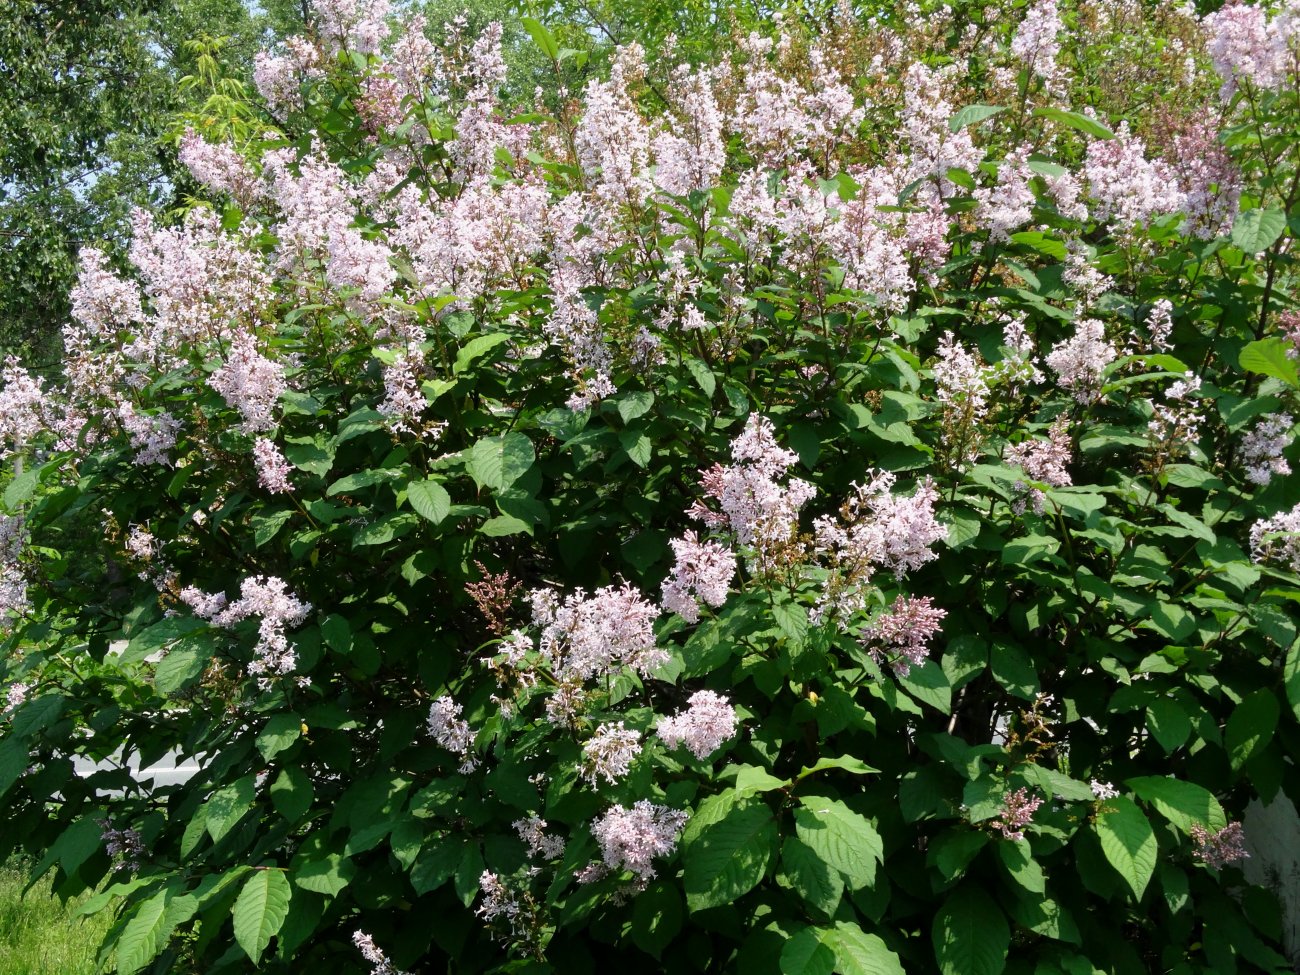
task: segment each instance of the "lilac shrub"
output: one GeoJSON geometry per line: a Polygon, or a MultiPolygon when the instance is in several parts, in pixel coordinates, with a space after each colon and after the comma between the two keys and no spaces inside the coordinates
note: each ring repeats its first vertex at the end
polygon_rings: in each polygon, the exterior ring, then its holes
{"type": "Polygon", "coordinates": [[[1292,756],[1300,739],[1300,507],[1294,507],[1300,351],[1294,244],[1300,213],[1296,11],[1233,3],[1206,17],[1172,4],[1040,0],[1025,7],[880,9],[871,20],[739,28],[711,61],[638,46],[579,52],[527,20],[556,86],[518,96],[498,24],[480,33],[398,16],[385,0],[313,0],[309,30],[259,55],[237,142],[199,118],[181,120],[178,153],[201,191],[181,215],[137,213],[125,263],[86,248],[57,376],[10,359],[0,375],[0,456],[9,467],[0,522],[1,854],[24,848],[63,897],[99,889],[82,910],[115,913],[101,958],[119,972],[589,972],[902,973],[1285,971],[1276,901],[1242,874],[1246,805],[1300,792],[1292,756]],[[200,769],[188,782],[160,786],[131,774],[173,753],[200,769]]]}

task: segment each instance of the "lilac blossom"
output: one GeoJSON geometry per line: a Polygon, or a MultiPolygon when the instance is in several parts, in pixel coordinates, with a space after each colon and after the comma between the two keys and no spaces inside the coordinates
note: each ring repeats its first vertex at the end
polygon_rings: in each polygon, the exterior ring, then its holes
{"type": "Polygon", "coordinates": [[[546,860],[556,860],[563,855],[565,846],[564,839],[546,832],[548,824],[546,820],[536,816],[526,818],[514,821],[512,825],[516,832],[527,847],[527,853],[530,858],[546,860]]]}
{"type": "Polygon", "coordinates": [[[210,143],[188,127],[180,142],[178,158],[189,170],[195,180],[212,190],[229,194],[237,201],[246,206],[256,196],[258,180],[256,175],[245,159],[231,145],[210,143]]]}
{"type": "Polygon", "coordinates": [[[1106,340],[1104,325],[1096,319],[1086,318],[1078,323],[1073,335],[1057,344],[1045,358],[1045,362],[1056,374],[1060,385],[1082,404],[1090,404],[1100,396],[1102,372],[1118,357],[1115,348],[1106,340]]]}
{"type": "Polygon", "coordinates": [[[698,760],[704,760],[735,734],[737,725],[737,716],[734,708],[726,697],[706,689],[693,694],[688,701],[688,708],[673,716],[661,718],[656,729],[657,736],[671,749],[684,745],[698,760]]]}
{"type": "Polygon", "coordinates": [[[353,935],[353,942],[364,958],[372,967],[371,975],[406,975],[406,973],[397,970],[388,959],[386,955],[376,944],[371,936],[360,930],[356,930],[353,935]]]}
{"type": "Polygon", "coordinates": [[[81,249],[78,256],[80,267],[77,282],[69,293],[72,318],[84,328],[88,336],[97,339],[106,338],[120,328],[142,320],[143,316],[139,286],[116,275],[108,268],[106,255],[97,248],[86,247],[81,249]]]}
{"type": "Polygon", "coordinates": [[[1218,831],[1212,832],[1200,823],[1191,824],[1189,832],[1196,845],[1195,856],[1203,863],[1213,869],[1220,870],[1229,865],[1250,857],[1245,847],[1245,838],[1242,824],[1238,822],[1231,822],[1218,831]]]}
{"type": "Polygon", "coordinates": [[[1031,74],[1037,75],[1050,84],[1056,81],[1059,71],[1056,61],[1060,51],[1058,35],[1065,29],[1055,0],[1037,0],[1027,10],[1014,35],[1010,45],[1010,53],[1024,64],[1031,74]]]}
{"type": "Polygon", "coordinates": [[[313,608],[289,593],[284,580],[273,576],[252,576],[242,580],[240,598],[230,603],[223,594],[209,594],[192,587],[182,588],[179,599],[198,616],[221,628],[230,628],[250,617],[259,617],[259,639],[254,648],[254,658],[246,670],[258,678],[259,688],[268,688],[273,678],[290,674],[296,665],[296,653],[285,634],[287,628],[300,626],[313,608]]]}
{"type": "Polygon", "coordinates": [[[863,634],[870,655],[878,664],[888,661],[895,674],[900,677],[907,677],[912,667],[924,664],[929,654],[929,641],[939,632],[947,611],[934,606],[931,597],[914,597],[899,596],[886,612],[882,613],[866,627],[863,634]]]}
{"type": "Polygon", "coordinates": [[[1184,197],[1178,186],[1176,175],[1168,164],[1161,160],[1147,160],[1145,143],[1130,134],[1126,123],[1121,123],[1112,139],[1093,140],[1088,145],[1084,166],[1091,196],[1096,203],[1093,214],[1101,221],[1114,221],[1121,232],[1159,216],[1178,212],[1184,208],[1184,197]]]}
{"type": "Polygon", "coordinates": [[[1003,806],[993,826],[1000,831],[1006,839],[1016,841],[1024,838],[1023,828],[1030,824],[1034,813],[1043,804],[1043,799],[1036,795],[1031,797],[1024,787],[1011,792],[1004,793],[1003,806]]]}
{"type": "Polygon", "coordinates": [[[561,604],[533,595],[534,623],[541,627],[540,650],[551,663],[558,677],[584,679],[615,674],[625,666],[644,676],[668,660],[668,655],[656,647],[653,624],[660,612],[629,584],[600,588],[590,596],[579,588],[561,604]]]}
{"type": "Polygon", "coordinates": [[[287,388],[283,366],[258,352],[255,338],[251,333],[242,331],[235,335],[222,364],[208,379],[208,385],[218,392],[230,407],[239,411],[243,419],[238,429],[248,434],[271,430],[277,424],[273,412],[280,397],[287,388]]]}
{"type": "Polygon", "coordinates": [[[641,752],[640,736],[637,732],[626,729],[623,721],[600,724],[593,737],[583,744],[584,767],[581,774],[595,787],[602,777],[611,785],[629,773],[632,760],[641,752]]]}
{"type": "Polygon", "coordinates": [[[676,847],[678,837],[688,818],[687,813],[639,799],[630,809],[616,804],[592,825],[592,833],[600,847],[605,868],[610,871],[628,870],[635,874],[642,884],[656,876],[652,860],[669,856],[676,847]]]}
{"type": "Polygon", "coordinates": [[[472,753],[473,735],[467,722],[461,718],[462,708],[447,694],[436,699],[430,707],[427,723],[428,731],[437,743],[447,750],[461,757],[462,761],[459,771],[463,774],[467,774],[477,768],[479,763],[472,753]]]}
{"type": "MultiPolygon", "coordinates": [[[[1072,482],[1068,467],[1072,454],[1072,442],[1069,431],[1069,416],[1062,415],[1055,420],[1049,430],[1047,441],[1032,439],[1007,447],[1006,458],[1008,463],[1021,467],[1030,479],[1054,487],[1068,487],[1072,482]]],[[[1017,481],[1015,485],[1016,492],[1026,496],[1018,498],[1012,505],[1018,514],[1024,511],[1026,500],[1032,505],[1034,512],[1040,514],[1044,511],[1046,497],[1041,489],[1017,481]]]]}
{"type": "Polygon", "coordinates": [[[1264,6],[1234,0],[1202,19],[1209,36],[1207,49],[1216,71],[1223,80],[1220,95],[1226,101],[1231,98],[1243,80],[1263,89],[1279,88],[1287,73],[1289,58],[1287,25],[1293,20],[1281,14],[1270,21],[1264,6]]]}
{"type": "Polygon", "coordinates": [[[682,538],[669,540],[676,560],[671,574],[662,584],[662,605],[665,611],[678,613],[687,623],[699,621],[699,600],[714,608],[720,607],[726,601],[730,585],[736,571],[736,557],[730,549],[716,542],[701,542],[694,531],[687,531],[682,538]]]}
{"type": "Polygon", "coordinates": [[[0,515],[0,629],[4,629],[13,615],[25,612],[29,607],[26,577],[20,562],[25,536],[24,522],[20,516],[0,515]]]}
{"type": "Polygon", "coordinates": [[[1281,563],[1289,567],[1292,572],[1300,573],[1300,503],[1292,509],[1255,522],[1249,533],[1253,560],[1257,562],[1272,561],[1281,563]]]}
{"type": "Polygon", "coordinates": [[[1241,443],[1240,462],[1249,481],[1260,486],[1267,485],[1274,476],[1284,476],[1291,473],[1291,468],[1283,453],[1292,441],[1293,418],[1289,413],[1266,415],[1244,436],[1241,443]]]}
{"type": "Polygon", "coordinates": [[[1158,351],[1167,351],[1171,346],[1171,338],[1173,327],[1172,315],[1173,307],[1171,302],[1167,299],[1158,299],[1152,306],[1145,320],[1145,324],[1149,343],[1152,349],[1158,351]]]}
{"type": "Polygon", "coordinates": [[[131,402],[123,401],[118,405],[117,419],[128,436],[132,448],[136,451],[133,461],[135,465],[145,466],[154,464],[170,466],[171,462],[168,452],[175,447],[181,426],[180,422],[164,409],[150,414],[139,413],[131,402]]]}
{"type": "Polygon", "coordinates": [[[293,469],[275,443],[268,438],[260,437],[255,442],[253,452],[259,485],[271,494],[293,492],[293,486],[288,477],[293,469]]]}
{"type": "Polygon", "coordinates": [[[45,427],[45,402],[47,394],[15,357],[9,356],[5,360],[0,376],[4,386],[0,391],[0,461],[29,445],[45,427]]]}

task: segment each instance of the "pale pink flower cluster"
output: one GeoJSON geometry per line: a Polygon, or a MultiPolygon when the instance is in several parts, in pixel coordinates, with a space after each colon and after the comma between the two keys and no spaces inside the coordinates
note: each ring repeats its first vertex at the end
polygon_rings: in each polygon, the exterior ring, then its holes
{"type": "Polygon", "coordinates": [[[1067,254],[1063,278],[1079,295],[1084,306],[1093,305],[1113,287],[1114,281],[1111,277],[1100,272],[1092,263],[1091,249],[1076,238],[1067,242],[1067,254]]]}
{"type": "Polygon", "coordinates": [[[1184,452],[1196,443],[1204,416],[1198,411],[1196,402],[1192,397],[1200,391],[1201,379],[1189,370],[1182,380],[1175,381],[1165,392],[1166,403],[1153,403],[1153,417],[1147,425],[1151,438],[1161,456],[1169,456],[1184,452]]]}
{"type": "Polygon", "coordinates": [[[404,116],[402,105],[403,90],[396,78],[381,74],[371,74],[362,82],[361,90],[354,99],[354,105],[365,129],[373,135],[394,130],[401,122],[404,116]]]}
{"type": "Polygon", "coordinates": [[[4,629],[12,615],[24,612],[29,606],[26,577],[19,562],[25,538],[23,519],[19,516],[0,515],[0,629],[4,629]]]}
{"type": "Polygon", "coordinates": [[[737,716],[734,708],[726,697],[709,690],[701,690],[689,697],[687,709],[673,716],[661,718],[656,729],[657,736],[671,749],[684,745],[698,760],[704,760],[735,734],[737,725],[737,716]]]}
{"type": "Polygon", "coordinates": [[[1203,241],[1228,233],[1237,215],[1242,189],[1242,174],[1219,139],[1217,131],[1207,123],[1202,122],[1191,125],[1173,138],[1172,152],[1168,155],[1178,179],[1184,202],[1182,207],[1187,219],[1185,230],[1203,241]]]}
{"type": "Polygon", "coordinates": [[[908,181],[929,177],[938,178],[941,195],[948,196],[956,189],[947,176],[948,170],[956,168],[973,174],[984,157],[984,152],[973,144],[969,126],[953,134],[947,124],[955,113],[954,107],[945,94],[945,87],[949,86],[958,73],[956,64],[934,69],[919,62],[911,65],[904,75],[904,100],[901,137],[910,150],[908,181]]]}
{"type": "Polygon", "coordinates": [[[1056,81],[1059,73],[1056,61],[1060,51],[1058,36],[1064,29],[1056,0],[1036,0],[1027,10],[1013,37],[1010,46],[1010,53],[1022,62],[1031,73],[1039,76],[1049,83],[1056,81]]]}
{"type": "Polygon", "coordinates": [[[390,0],[312,0],[317,30],[335,52],[345,49],[360,54],[373,54],[378,52],[382,42],[389,34],[387,19],[391,10],[390,0]]]}
{"type": "Polygon", "coordinates": [[[208,385],[218,392],[230,407],[239,411],[244,418],[238,428],[247,435],[273,429],[276,424],[274,409],[280,397],[287,388],[283,365],[265,357],[257,350],[255,335],[241,330],[234,337],[221,365],[208,379],[208,385]]]}
{"type": "Polygon", "coordinates": [[[726,601],[730,585],[736,570],[736,557],[729,548],[716,542],[700,541],[694,531],[687,531],[682,538],[669,541],[676,559],[670,577],[662,583],[662,606],[666,612],[677,612],[688,624],[699,621],[699,600],[714,608],[720,607],[726,601]]]}
{"type": "Polygon", "coordinates": [[[1114,221],[1122,231],[1147,222],[1156,217],[1182,211],[1185,202],[1174,170],[1164,160],[1147,160],[1145,143],[1129,133],[1127,123],[1121,123],[1112,139],[1099,139],[1089,142],[1083,170],[1088,182],[1091,197],[1096,203],[1094,214],[1099,221],[1114,221]]]}
{"type": "Polygon", "coordinates": [[[129,555],[142,562],[149,562],[161,554],[161,544],[156,538],[146,527],[139,525],[130,525],[124,543],[124,548],[129,555]]]}
{"type": "Polygon", "coordinates": [[[272,494],[293,492],[293,486],[289,479],[293,469],[286,459],[278,446],[269,438],[259,437],[254,444],[253,455],[260,486],[272,494]]]}
{"type": "Polygon", "coordinates": [[[1190,827],[1189,832],[1196,845],[1195,856],[1210,868],[1220,870],[1229,865],[1250,857],[1245,847],[1245,839],[1243,827],[1240,822],[1231,822],[1218,831],[1212,832],[1201,824],[1195,823],[1190,827]]]}
{"type": "Polygon", "coordinates": [[[26,446],[46,427],[44,406],[47,394],[13,355],[5,359],[0,378],[4,385],[0,392],[0,461],[26,446]]]}
{"type": "Polygon", "coordinates": [[[521,902],[519,895],[508,886],[497,873],[485,870],[480,876],[479,885],[483,900],[475,913],[489,924],[504,920],[509,928],[509,937],[527,943],[533,936],[534,912],[521,902]]]}
{"type": "Polygon", "coordinates": [[[626,729],[623,720],[616,723],[604,723],[599,726],[591,739],[584,743],[583,750],[584,765],[581,773],[594,788],[602,777],[610,784],[614,784],[630,771],[632,761],[641,751],[640,736],[637,732],[626,729]]]}
{"type": "Polygon", "coordinates": [[[0,713],[11,713],[27,700],[31,690],[30,685],[24,682],[15,681],[6,688],[5,695],[5,706],[0,713]]]}
{"type": "Polygon", "coordinates": [[[79,252],[80,269],[77,281],[69,293],[72,318],[82,326],[90,339],[103,339],[125,325],[143,320],[139,285],[119,277],[108,268],[106,255],[98,248],[84,247],[79,252]]]}
{"type": "Polygon", "coordinates": [[[820,235],[830,254],[844,271],[844,287],[871,295],[878,305],[898,312],[903,309],[914,286],[911,264],[928,273],[943,263],[949,250],[945,237],[949,227],[932,186],[917,187],[911,206],[900,211],[898,204],[903,174],[884,166],[853,173],[862,187],[852,200],[838,203],[838,220],[827,225],[820,235]]]}
{"type": "Polygon", "coordinates": [[[583,679],[614,674],[626,666],[643,676],[667,661],[668,654],[656,647],[653,625],[659,614],[657,607],[650,603],[630,584],[600,588],[589,597],[582,588],[569,595],[562,604],[547,590],[535,591],[531,596],[535,624],[542,628],[539,647],[559,678],[583,679]]]}
{"type": "Polygon", "coordinates": [[[370,935],[358,929],[353,935],[353,942],[364,958],[372,967],[371,975],[407,975],[393,966],[383,951],[379,949],[370,935]]]}
{"type": "Polygon", "coordinates": [[[1005,793],[1003,799],[1003,807],[993,826],[1000,831],[1006,839],[1016,841],[1024,838],[1023,828],[1032,822],[1033,813],[1043,804],[1043,799],[1035,794],[1032,798],[1024,787],[1014,791],[1005,793]]]}
{"type": "Polygon", "coordinates": [[[422,390],[421,384],[425,361],[418,349],[409,349],[398,354],[392,363],[384,366],[383,373],[385,397],[378,406],[378,412],[384,416],[390,429],[396,433],[406,433],[425,437],[435,442],[446,428],[446,422],[429,422],[424,420],[423,415],[429,404],[422,390]]]}
{"type": "MultiPolygon", "coordinates": [[[[979,187],[972,193],[977,202],[975,216],[981,226],[989,231],[989,239],[995,242],[1007,240],[1011,233],[1030,221],[1035,199],[1030,183],[1034,176],[1028,165],[1029,147],[1024,145],[1008,154],[999,166],[997,182],[993,187],[979,187]]],[[[1049,4],[1054,8],[1054,0],[1040,0],[1045,4],[1049,4]]]]}
{"type": "Polygon", "coordinates": [[[160,410],[152,414],[139,414],[131,402],[125,400],[118,404],[116,415],[122,428],[128,435],[131,446],[136,452],[132,463],[142,466],[154,464],[170,466],[171,462],[168,452],[176,446],[181,423],[167,411],[160,410]]]}
{"type": "Polygon", "coordinates": [[[1171,338],[1173,327],[1172,315],[1173,305],[1168,299],[1158,299],[1152,306],[1145,320],[1146,329],[1150,346],[1153,350],[1162,351],[1168,350],[1171,346],[1171,338]]]}
{"type": "Polygon", "coordinates": [[[1073,335],[1057,344],[1045,358],[1046,364],[1056,373],[1059,384],[1079,402],[1086,405],[1096,400],[1101,393],[1101,380],[1104,369],[1117,358],[1118,352],[1106,339],[1104,325],[1096,319],[1086,318],[1078,323],[1073,335]]]}
{"type": "Polygon", "coordinates": [[[658,187],[671,194],[679,196],[712,188],[719,181],[725,161],[725,148],[723,138],[723,119],[714,94],[710,74],[703,70],[694,73],[683,63],[672,72],[669,94],[677,114],[652,140],[655,168],[654,180],[658,187]]]}
{"type": "Polygon", "coordinates": [[[869,654],[878,663],[888,662],[896,675],[906,678],[913,666],[921,666],[929,656],[929,642],[939,631],[948,611],[934,606],[931,597],[914,597],[898,596],[889,609],[874,619],[863,631],[869,654]]]}
{"type": "Polygon", "coordinates": [[[1294,420],[1290,414],[1270,414],[1260,419],[1252,430],[1244,436],[1241,446],[1241,463],[1246,473],[1247,480],[1258,485],[1267,485],[1274,476],[1284,476],[1291,473],[1291,468],[1283,453],[1291,443],[1294,420]]]}
{"type": "MultiPolygon", "coordinates": [[[[1062,415],[1055,420],[1050,428],[1047,440],[1030,439],[1007,448],[1006,457],[1008,463],[1022,468],[1029,479],[1055,487],[1069,486],[1072,482],[1068,467],[1072,454],[1072,441],[1070,436],[1068,416],[1062,415]]],[[[1027,496],[1017,499],[1013,506],[1018,514],[1024,511],[1026,499],[1032,506],[1035,513],[1042,514],[1045,504],[1045,493],[1040,489],[1018,481],[1015,486],[1017,492],[1027,496]]]]}
{"type": "Polygon", "coordinates": [[[560,837],[546,832],[548,825],[547,821],[537,816],[533,816],[515,821],[511,824],[527,848],[527,854],[530,858],[546,860],[555,860],[563,855],[565,846],[564,840],[560,837]]]}
{"type": "Polygon", "coordinates": [[[188,127],[180,142],[178,158],[189,170],[195,180],[212,190],[229,194],[237,201],[245,205],[252,201],[257,192],[258,178],[244,158],[229,144],[218,144],[210,143],[188,127]]]}
{"type": "Polygon", "coordinates": [[[260,51],[255,55],[253,77],[254,85],[273,111],[299,110],[303,109],[302,85],[305,80],[324,76],[320,53],[310,41],[300,36],[293,36],[284,41],[284,54],[275,54],[269,51],[260,51]]]}
{"type": "Polygon", "coordinates": [[[677,839],[688,818],[687,813],[639,799],[630,809],[616,804],[592,825],[592,832],[600,847],[605,869],[609,871],[631,870],[642,884],[656,876],[652,860],[670,855],[676,847],[677,839]]]}
{"type": "Polygon", "coordinates": [[[778,565],[784,550],[795,544],[800,510],[815,495],[815,487],[799,478],[790,478],[784,487],[778,483],[798,459],[795,453],[778,446],[772,421],[756,413],[751,414],[744,429],[731,444],[732,466],[717,465],[701,473],[701,482],[706,495],[718,502],[721,513],[712,511],[697,501],[688,512],[712,528],[730,529],[739,545],[753,548],[752,565],[759,572],[769,571],[778,565]]]}
{"type": "Polygon", "coordinates": [[[1216,71],[1223,80],[1220,95],[1225,101],[1231,98],[1243,80],[1263,89],[1275,89],[1281,86],[1296,61],[1292,49],[1300,32],[1297,28],[1300,15],[1295,12],[1294,5],[1286,4],[1271,20],[1262,5],[1232,0],[1217,11],[1207,15],[1202,21],[1209,35],[1207,49],[1216,71]]]}
{"type": "Polygon", "coordinates": [[[259,617],[259,639],[254,648],[254,659],[248,666],[248,673],[257,675],[259,687],[266,689],[274,678],[290,674],[296,665],[296,653],[285,634],[287,628],[300,626],[313,608],[289,593],[285,581],[275,576],[253,576],[242,580],[240,598],[229,604],[224,594],[209,594],[190,586],[182,589],[179,598],[198,616],[221,628],[229,628],[250,617],[259,617]]]}
{"type": "Polygon", "coordinates": [[[325,280],[335,289],[356,289],[356,299],[366,303],[373,303],[390,292],[398,274],[391,264],[392,252],[385,244],[366,238],[352,226],[332,229],[326,248],[328,255],[325,280]]]}
{"type": "Polygon", "coordinates": [[[472,753],[473,735],[467,722],[461,718],[462,707],[446,694],[436,699],[430,707],[427,723],[428,732],[440,746],[461,757],[462,761],[459,771],[463,774],[467,774],[477,768],[479,763],[472,753]]]}
{"type": "Polygon", "coordinates": [[[984,370],[976,357],[955,339],[952,331],[947,331],[940,339],[933,371],[937,398],[953,423],[978,421],[986,415],[989,389],[984,370]]]}
{"type": "Polygon", "coordinates": [[[1090,782],[1090,788],[1097,802],[1119,797],[1119,791],[1110,783],[1092,779],[1090,782]]]}
{"type": "Polygon", "coordinates": [[[620,49],[608,82],[592,79],[585,89],[585,111],[577,127],[574,140],[579,162],[596,198],[607,204],[641,206],[649,195],[652,184],[646,173],[649,161],[650,143],[649,128],[640,115],[628,91],[628,82],[643,69],[643,54],[638,45],[620,49]]]}
{"type": "Polygon", "coordinates": [[[457,119],[456,138],[449,147],[456,165],[456,179],[463,184],[490,177],[496,167],[496,151],[503,147],[511,157],[522,156],[527,150],[531,127],[518,124],[510,125],[501,120],[496,114],[497,92],[506,81],[507,70],[502,48],[502,24],[492,21],[470,47],[468,63],[462,71],[469,83],[465,103],[457,119]]]}
{"type": "Polygon", "coordinates": [[[1249,532],[1253,561],[1275,561],[1287,565],[1292,572],[1300,573],[1300,503],[1287,512],[1280,512],[1268,518],[1256,521],[1249,532]]]}

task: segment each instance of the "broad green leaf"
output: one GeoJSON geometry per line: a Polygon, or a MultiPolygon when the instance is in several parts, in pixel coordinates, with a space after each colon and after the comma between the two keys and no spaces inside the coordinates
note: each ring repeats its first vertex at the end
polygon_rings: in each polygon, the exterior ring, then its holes
{"type": "Polygon", "coordinates": [[[305,772],[293,765],[281,770],[270,788],[270,797],[275,809],[290,822],[295,822],[303,816],[311,806],[314,791],[310,779],[305,772]]]}
{"type": "Polygon", "coordinates": [[[168,887],[143,901],[127,923],[116,945],[116,961],[118,975],[131,975],[145,967],[166,945],[172,929],[167,920],[167,904],[174,892],[168,887]]]}
{"type": "MultiPolygon", "coordinates": [[[[1286,656],[1283,671],[1286,696],[1296,720],[1300,720],[1300,639],[1292,644],[1286,656]]],[[[3,787],[0,783],[0,793],[4,792],[3,787]]]]}
{"type": "Polygon", "coordinates": [[[1263,252],[1273,245],[1286,229],[1286,215],[1280,210],[1275,208],[1263,209],[1256,208],[1240,212],[1232,226],[1231,237],[1232,243],[1246,253],[1253,255],[1263,252]]]}
{"type": "Polygon", "coordinates": [[[625,425],[649,412],[655,401],[655,397],[652,392],[644,391],[633,391],[622,394],[617,401],[617,412],[625,425]]]}
{"type": "Polygon", "coordinates": [[[283,870],[276,868],[256,869],[243,886],[232,910],[233,930],[236,941],[252,961],[256,964],[273,936],[277,934],[288,913],[292,890],[283,870]]]}
{"type": "Polygon", "coordinates": [[[1198,823],[1214,831],[1224,828],[1227,821],[1220,803],[1208,790],[1196,784],[1162,776],[1146,776],[1127,780],[1125,784],[1136,796],[1150,803],[1167,819],[1184,833],[1189,834],[1190,827],[1198,823]]]}
{"type": "Polygon", "coordinates": [[[1136,899],[1140,901],[1155,869],[1158,852],[1158,844],[1150,824],[1137,805],[1124,795],[1107,801],[1095,820],[1095,827],[1105,857],[1125,881],[1136,899]]]}
{"type": "Polygon", "coordinates": [[[1245,697],[1234,710],[1227,723],[1225,731],[1225,744],[1234,770],[1239,770],[1251,759],[1266,747],[1272,739],[1278,723],[1280,708],[1276,697],[1272,691],[1266,688],[1260,688],[1245,697]]]}
{"type": "Polygon", "coordinates": [[[731,903],[759,884],[775,854],[778,836],[776,822],[769,807],[759,799],[743,799],[729,810],[724,817],[701,830],[692,843],[684,846],[682,856],[685,864],[684,883],[689,911],[696,911],[731,903]]]}
{"type": "Polygon", "coordinates": [[[453,373],[458,375],[464,372],[476,361],[509,340],[509,336],[503,332],[494,332],[486,335],[478,336],[468,342],[457,352],[456,359],[453,365],[453,373]]]}
{"type": "Polygon", "coordinates": [[[824,770],[835,769],[858,775],[880,772],[879,769],[869,766],[856,756],[843,755],[836,757],[825,757],[821,758],[811,766],[803,767],[797,779],[802,780],[808,776],[824,770]]]}
{"type": "Polygon", "coordinates": [[[412,507],[420,516],[437,525],[446,518],[450,510],[451,504],[450,496],[440,482],[431,479],[411,483],[407,489],[407,498],[412,507]]]}
{"type": "Polygon", "coordinates": [[[652,455],[653,447],[651,440],[644,432],[638,429],[625,429],[619,433],[620,443],[629,457],[638,467],[646,468],[649,464],[652,455]]]}
{"type": "Polygon", "coordinates": [[[524,433],[512,432],[500,436],[486,437],[476,442],[467,452],[466,470],[480,487],[501,491],[513,484],[531,467],[535,459],[535,452],[531,441],[524,433]]]}
{"type": "Polygon", "coordinates": [[[877,864],[883,861],[883,842],[871,822],[839,801],[816,796],[801,797],[801,807],[794,810],[797,836],[843,876],[849,888],[855,890],[874,883],[877,864]]]}
{"type": "Polygon", "coordinates": [[[412,886],[417,894],[421,895],[437,888],[453,877],[465,851],[465,844],[461,841],[448,838],[430,840],[420,853],[411,869],[410,876],[412,886]]]}
{"type": "Polygon", "coordinates": [[[949,896],[935,918],[932,930],[932,937],[937,961],[943,975],[998,975],[1004,970],[1010,942],[1010,930],[1005,917],[985,890],[978,886],[967,884],[960,887],[949,896]]]}
{"type": "Polygon", "coordinates": [[[323,858],[305,862],[295,867],[293,877],[294,884],[304,889],[335,897],[357,874],[357,866],[353,861],[336,852],[331,852],[323,858]]]}
{"type": "Polygon", "coordinates": [[[160,693],[170,695],[186,687],[202,675],[212,655],[212,647],[209,641],[197,638],[181,641],[156,664],[154,676],[154,686],[160,693]]]}
{"type": "Polygon", "coordinates": [[[840,920],[825,938],[834,950],[836,961],[836,971],[844,975],[906,975],[899,959],[878,936],[864,933],[857,924],[840,920]]]}
{"type": "Polygon", "coordinates": [[[258,736],[256,742],[257,748],[267,762],[293,745],[301,735],[302,721],[297,714],[282,712],[272,716],[258,736]]]}
{"type": "Polygon", "coordinates": [[[1099,139],[1109,140],[1114,138],[1114,134],[1111,130],[1094,119],[1081,114],[1051,107],[1042,107],[1034,110],[1032,115],[1054,121],[1099,139]]]}
{"type": "Polygon", "coordinates": [[[781,950],[779,964],[782,975],[830,975],[835,970],[836,956],[832,948],[822,941],[827,932],[811,927],[804,927],[787,940],[781,950]]]}
{"type": "Polygon", "coordinates": [[[1240,352],[1238,362],[1243,369],[1282,380],[1294,388],[1300,388],[1300,371],[1298,371],[1297,362],[1288,355],[1288,344],[1281,338],[1275,336],[1248,343],[1240,352]]]}
{"type": "Polygon", "coordinates": [[[1166,753],[1171,753],[1185,743],[1192,730],[1191,722],[1183,708],[1172,699],[1161,697],[1152,701],[1147,707],[1147,726],[1166,753]]]}
{"type": "Polygon", "coordinates": [[[789,837],[783,842],[781,857],[783,878],[809,906],[822,916],[828,918],[832,917],[841,900],[845,885],[842,873],[832,867],[818,852],[796,837],[789,837]]]}
{"type": "Polygon", "coordinates": [[[250,774],[214,792],[206,804],[207,815],[206,828],[213,841],[218,842],[229,832],[248,811],[255,794],[255,776],[250,774]]]}
{"type": "Polygon", "coordinates": [[[995,843],[995,848],[1003,865],[1011,877],[1026,891],[1042,895],[1045,891],[1045,878],[1041,867],[1034,858],[1029,843],[1022,840],[995,843]]]}
{"type": "Polygon", "coordinates": [[[347,475],[333,482],[326,490],[326,494],[330,496],[354,493],[368,487],[391,482],[401,479],[404,475],[404,471],[400,469],[385,469],[366,470],[347,475]]]}
{"type": "Polygon", "coordinates": [[[545,26],[535,19],[530,17],[521,17],[520,21],[528,32],[541,52],[547,57],[553,60],[557,60],[560,53],[560,48],[554,36],[545,26]]]}
{"type": "Polygon", "coordinates": [[[993,106],[982,104],[974,104],[962,108],[948,122],[949,130],[955,134],[968,125],[975,124],[1006,110],[1005,106],[993,106]]]}

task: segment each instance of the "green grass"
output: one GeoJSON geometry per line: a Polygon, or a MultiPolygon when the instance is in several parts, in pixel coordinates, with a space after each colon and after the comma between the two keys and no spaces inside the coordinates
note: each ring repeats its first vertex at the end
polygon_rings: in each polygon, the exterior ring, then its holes
{"type": "Polygon", "coordinates": [[[82,899],[63,904],[52,894],[49,874],[24,897],[22,893],[27,877],[24,864],[12,861],[0,864],[0,975],[93,975],[97,948],[109,925],[107,913],[84,919],[72,916],[82,899]]]}

